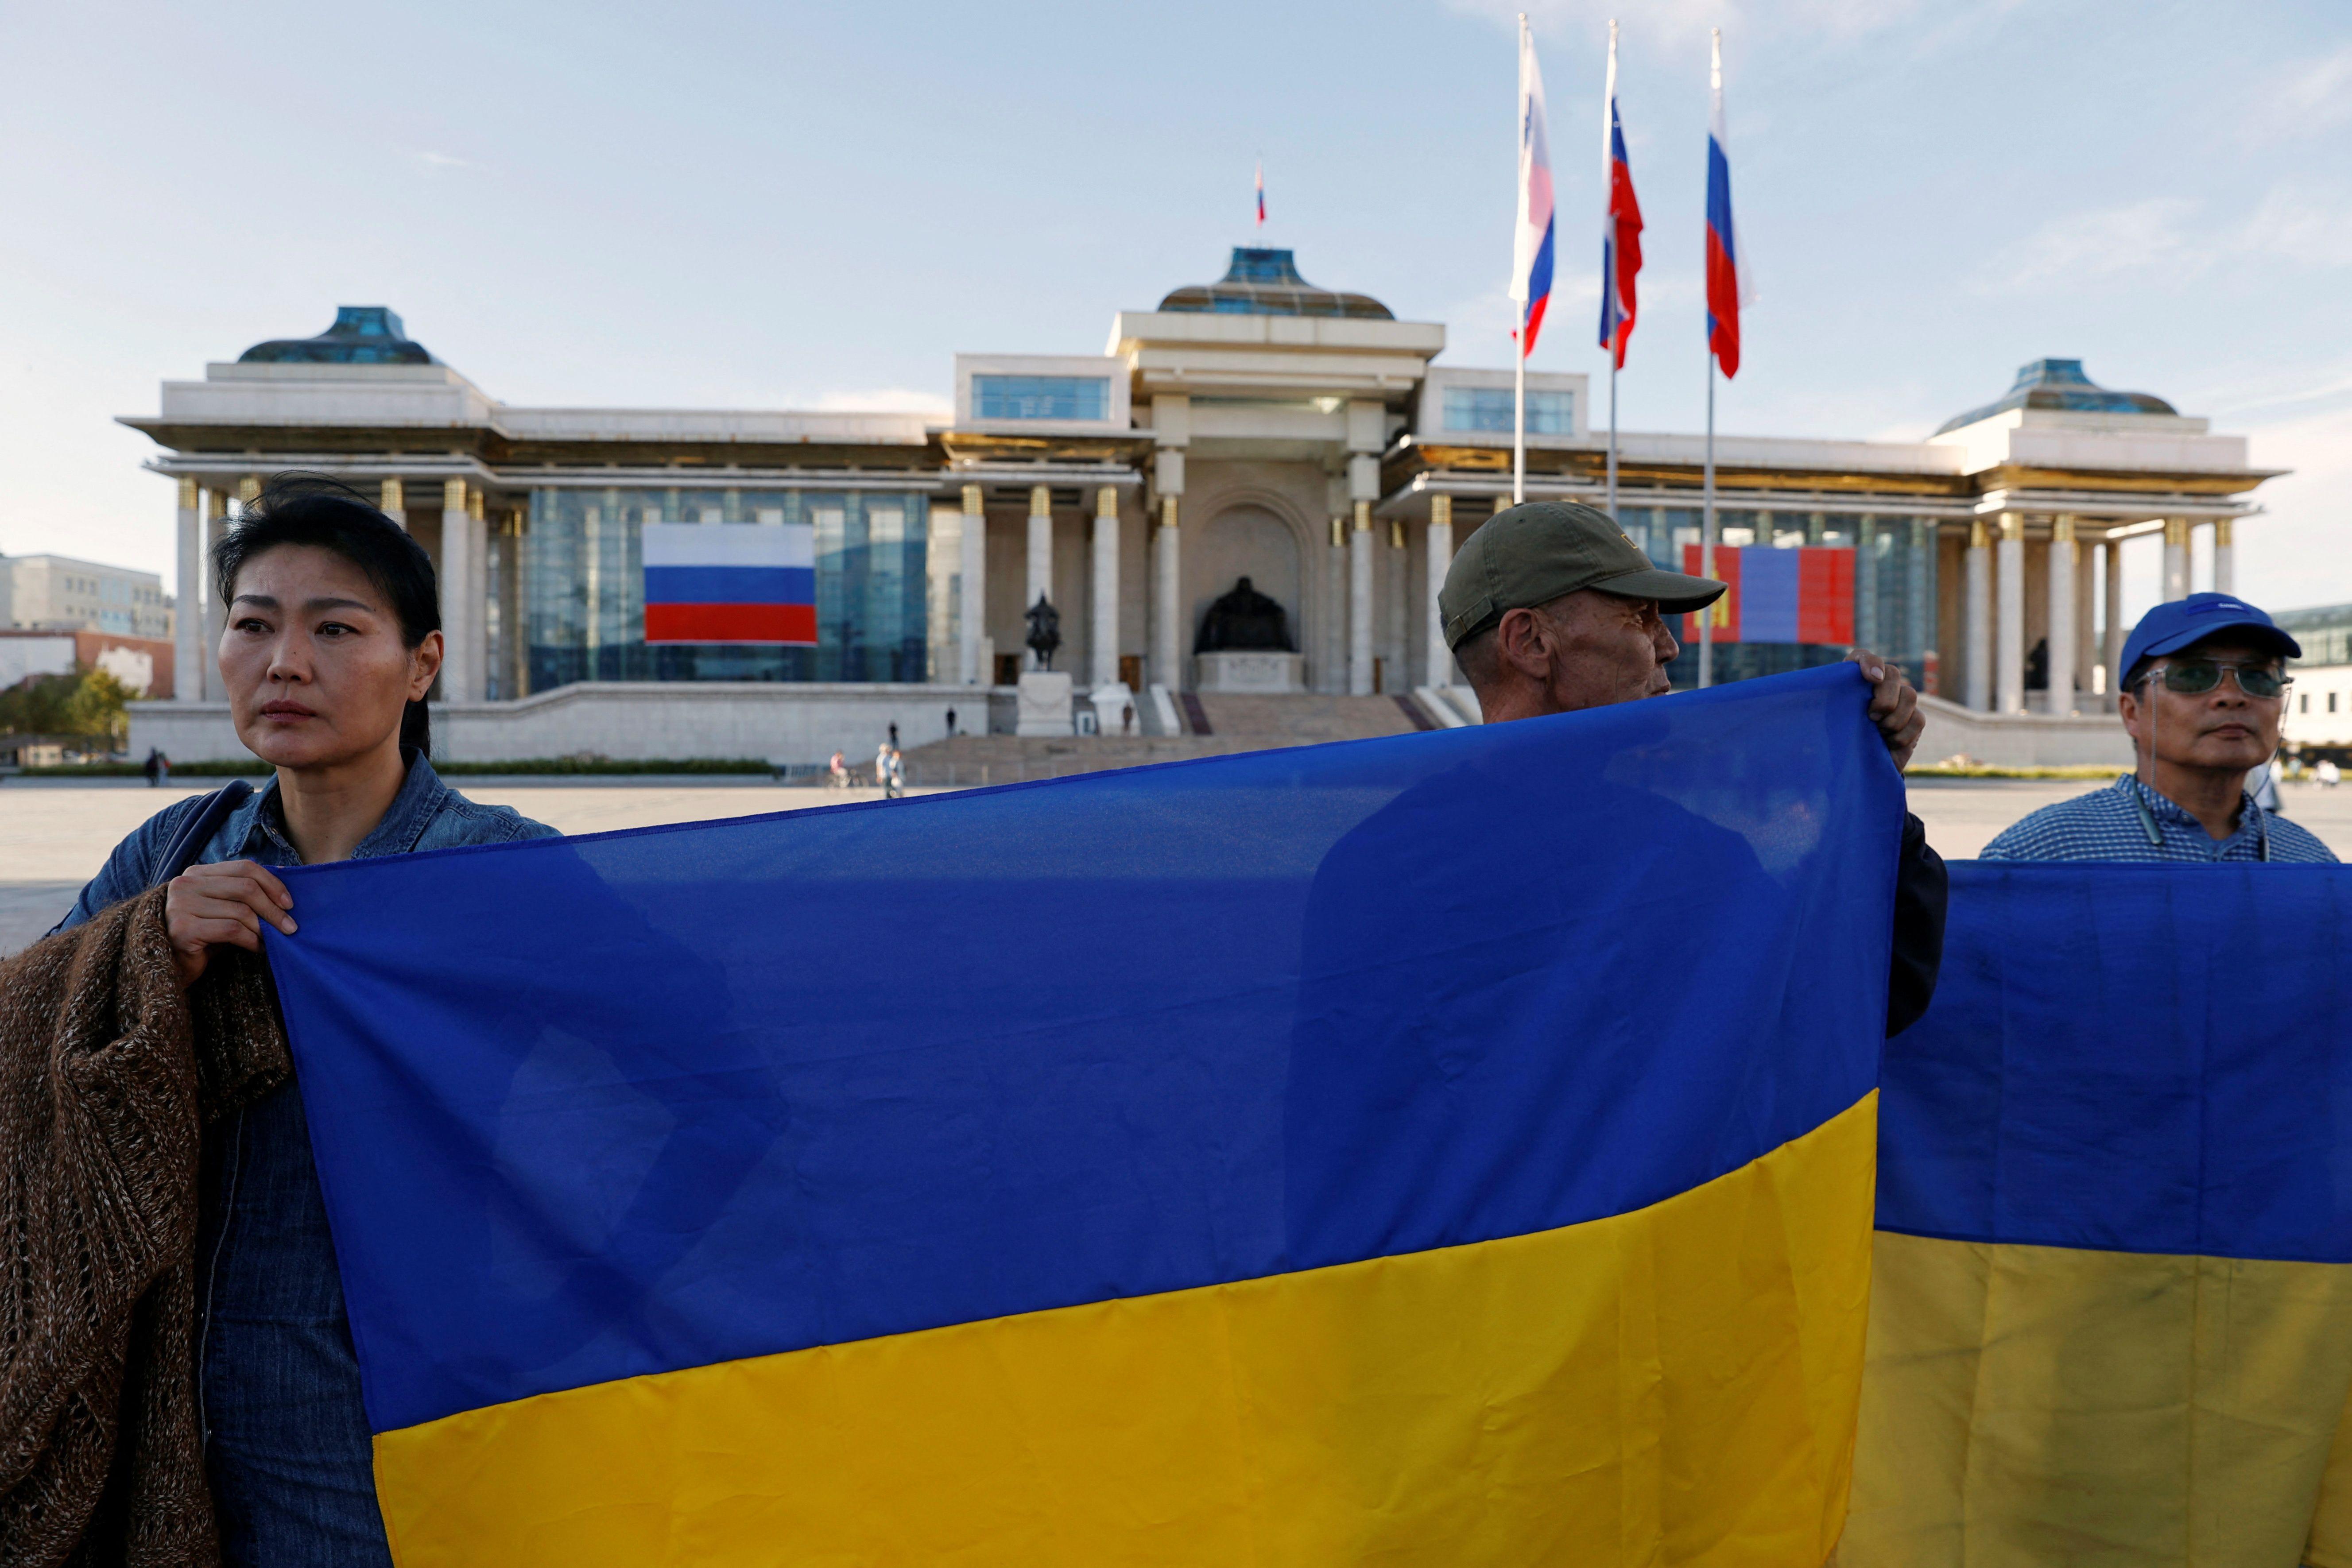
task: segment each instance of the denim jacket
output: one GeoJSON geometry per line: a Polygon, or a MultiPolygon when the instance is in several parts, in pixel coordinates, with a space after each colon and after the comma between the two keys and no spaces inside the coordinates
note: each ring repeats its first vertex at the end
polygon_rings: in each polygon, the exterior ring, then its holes
{"type": "MultiPolygon", "coordinates": [[[[355,859],[464,846],[493,844],[556,836],[556,830],[522,816],[510,808],[476,804],[443,783],[427,759],[413,751],[403,752],[409,766],[403,786],[380,823],[352,852],[355,859]]],[[[112,905],[144,891],[152,885],[158,858],[167,848],[180,826],[200,809],[205,795],[197,795],[177,803],[150,818],[118,846],[56,930],[79,925],[112,905]]],[[[197,864],[245,858],[268,867],[300,865],[301,859],[287,835],[277,781],[273,778],[232,813],[194,858],[197,864]]]]}
{"type": "MultiPolygon", "coordinates": [[[[225,1568],[393,1568],[373,1489],[371,1438],[333,1247],[298,1086],[290,1083],[205,1129],[200,1183],[197,1249],[199,1413],[225,1568]]],[[[446,785],[424,756],[409,752],[405,781],[380,824],[354,848],[353,859],[554,836],[554,830],[506,808],[475,804],[446,785]]],[[[72,926],[147,889],[179,826],[202,806],[200,795],[161,811],[121,843],[58,928],[72,926]]],[[[235,810],[195,858],[201,864],[244,858],[269,867],[298,865],[274,780],[235,810]]]]}

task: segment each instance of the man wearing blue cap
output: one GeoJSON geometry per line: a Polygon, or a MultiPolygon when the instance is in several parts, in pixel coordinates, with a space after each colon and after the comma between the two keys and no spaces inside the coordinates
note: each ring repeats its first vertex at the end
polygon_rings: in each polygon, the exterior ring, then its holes
{"type": "Polygon", "coordinates": [[[2137,751],[2137,769],[2108,788],[2038,810],[2006,829],[1981,852],[1983,859],[2186,862],[2258,861],[2334,863],[2337,858],[2305,828],[2263,809],[2243,788],[2249,771],[2266,764],[2277,752],[2286,685],[2284,660],[2302,656],[2299,645],[2263,611],[2231,595],[2208,593],[2159,605],[2140,619],[2124,648],[2118,710],[2137,751]]]}

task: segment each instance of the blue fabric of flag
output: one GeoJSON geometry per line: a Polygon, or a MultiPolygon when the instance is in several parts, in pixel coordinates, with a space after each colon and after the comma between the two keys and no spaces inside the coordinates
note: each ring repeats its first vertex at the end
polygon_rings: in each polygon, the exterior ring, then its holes
{"type": "Polygon", "coordinates": [[[2130,1252],[2352,1263],[2352,1055],[2342,1047],[2352,1005],[2352,874],[2338,867],[2227,864],[2201,866],[1961,862],[1953,865],[1946,958],[1934,1005],[1922,1021],[1887,1045],[1882,1104],[1878,1227],[1935,1237],[2130,1252]]]}
{"type": "Polygon", "coordinates": [[[1736,1170],[1856,1105],[1876,1081],[1902,794],[1852,665],[1540,721],[1213,759],[891,803],[289,870],[302,930],[268,947],[293,1040],[377,1431],[617,1378],[1517,1235],[1636,1210],[1736,1170]]]}
{"type": "Polygon", "coordinates": [[[647,566],[644,569],[645,600],[647,604],[776,605],[806,605],[814,603],[814,571],[805,567],[725,566],[647,566]]]}

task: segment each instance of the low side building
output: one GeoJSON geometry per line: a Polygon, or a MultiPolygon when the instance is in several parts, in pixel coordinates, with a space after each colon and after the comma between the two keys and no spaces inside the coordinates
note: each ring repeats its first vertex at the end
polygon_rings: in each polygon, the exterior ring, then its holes
{"type": "MultiPolygon", "coordinates": [[[[125,418],[162,448],[150,466],[176,483],[181,664],[196,672],[220,624],[200,569],[206,544],[272,472],[320,470],[360,488],[416,535],[441,571],[448,645],[438,731],[457,756],[761,754],[796,763],[870,746],[889,721],[909,745],[1014,708],[1003,689],[1036,666],[1023,617],[1042,600],[1055,609],[1076,690],[1393,693],[1454,686],[1458,676],[1439,636],[1434,593],[1454,551],[1511,492],[1511,373],[1441,364],[1443,326],[1398,321],[1377,300],[1307,282],[1288,251],[1243,247],[1217,281],[1175,289],[1152,310],[1118,312],[1099,356],[957,355],[953,416],[524,407],[501,403],[423,349],[383,307],[346,307],[320,337],[263,342],[194,381],[164,383],[158,414],[125,418]],[[815,636],[801,644],[646,640],[647,547],[698,549],[683,528],[804,530],[815,636]],[[1288,647],[1200,649],[1208,608],[1244,579],[1282,607],[1288,647]]],[[[1977,727],[2027,723],[2020,747],[2041,758],[2110,700],[2123,627],[2094,626],[2095,581],[2117,602],[2123,538],[2163,531],[2168,595],[2187,594],[2191,529],[2212,526],[2216,581],[2229,585],[2234,526],[2267,474],[2250,466],[2244,443],[2150,396],[2097,388],[2071,360],[2032,362],[2007,395],[1916,443],[1718,437],[1716,515],[1724,571],[1745,584],[1709,626],[1714,676],[1729,679],[1826,661],[1862,641],[1902,659],[1977,727]]],[[[1618,519],[1663,563],[1691,566],[1702,535],[1703,440],[1697,435],[1624,433],[1619,441],[1618,519]]],[[[1605,502],[1606,440],[1592,429],[1582,374],[1528,375],[1528,494],[1605,502]]],[[[234,748],[220,695],[191,679],[174,707],[140,709],[132,739],[191,758],[234,748]]]]}

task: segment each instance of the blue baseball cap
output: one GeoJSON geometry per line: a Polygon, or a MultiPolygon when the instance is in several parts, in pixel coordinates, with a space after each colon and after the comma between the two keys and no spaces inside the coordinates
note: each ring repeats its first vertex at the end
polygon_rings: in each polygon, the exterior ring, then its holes
{"type": "Polygon", "coordinates": [[[2126,642],[2121,659],[2126,683],[2143,659],[2178,651],[2221,633],[2233,631],[2247,634],[2246,640],[2287,658],[2302,658],[2301,647],[2263,611],[2232,595],[2215,593],[2198,593],[2179,601],[2159,604],[2141,617],[2126,642]]]}

